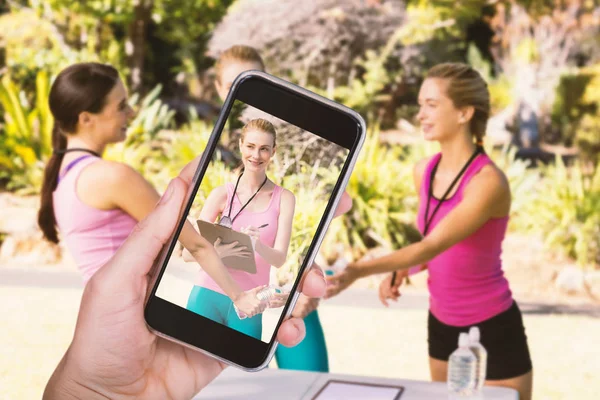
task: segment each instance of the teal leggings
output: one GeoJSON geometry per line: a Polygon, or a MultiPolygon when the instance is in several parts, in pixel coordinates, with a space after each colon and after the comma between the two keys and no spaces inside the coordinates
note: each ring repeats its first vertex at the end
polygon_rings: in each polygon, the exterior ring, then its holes
{"type": "Polygon", "coordinates": [[[229,327],[261,341],[262,329],[262,317],[260,314],[250,318],[243,319],[239,319],[236,313],[230,298],[225,295],[216,292],[199,286],[194,286],[190,294],[186,307],[187,309],[221,324],[229,327]]]}
{"type": "Polygon", "coordinates": [[[278,346],[275,355],[279,369],[301,370],[321,372],[329,372],[328,359],[328,354],[322,327],[319,318],[317,310],[306,316],[304,320],[306,327],[306,335],[303,341],[296,346],[288,348],[281,345],[278,346]]]}
{"type": "MultiPolygon", "coordinates": [[[[303,341],[296,346],[290,348],[278,345],[275,355],[279,369],[284,369],[329,372],[327,348],[317,309],[304,318],[306,329],[306,335],[303,341]]],[[[237,317],[231,300],[227,296],[205,288],[194,285],[185,308],[198,314],[255,338],[261,341],[262,329],[262,316],[259,315],[241,320],[237,317]]]]}

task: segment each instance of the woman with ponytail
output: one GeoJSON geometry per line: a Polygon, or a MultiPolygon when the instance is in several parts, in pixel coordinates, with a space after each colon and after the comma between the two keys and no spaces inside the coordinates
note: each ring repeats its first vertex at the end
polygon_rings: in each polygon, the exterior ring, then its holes
{"type": "Polygon", "coordinates": [[[398,287],[409,269],[428,270],[429,276],[430,308],[428,322],[429,363],[432,381],[446,381],[449,355],[457,348],[459,332],[467,332],[471,326],[478,326],[481,334],[481,342],[488,352],[486,385],[504,386],[518,390],[521,399],[530,400],[532,391],[532,365],[521,314],[502,271],[501,245],[505,236],[511,201],[510,189],[507,178],[485,153],[482,142],[490,112],[489,90],[483,78],[467,64],[446,63],[435,66],[429,71],[420,89],[418,118],[426,140],[434,140],[440,143],[441,152],[416,164],[414,171],[414,179],[419,198],[417,225],[423,236],[422,240],[380,258],[352,263],[341,273],[329,279],[328,297],[334,296],[359,278],[374,274],[389,272],[389,276],[381,282],[380,299],[387,306],[388,299],[396,300],[399,296],[398,287]]]}
{"type": "MultiPolygon", "coordinates": [[[[45,238],[54,243],[64,240],[86,282],[110,259],[140,221],[150,213],[160,198],[156,190],[134,169],[122,163],[103,160],[102,155],[106,146],[124,140],[128,123],[134,114],[127,101],[127,93],[116,69],[111,66],[97,63],[79,63],[68,67],[59,73],[51,88],[49,99],[49,106],[55,121],[52,139],[54,150],[45,170],[38,221],[45,238]]],[[[188,222],[182,230],[180,241],[195,259],[202,263],[204,269],[241,311],[249,315],[260,313],[264,307],[256,297],[256,293],[260,288],[243,291],[229,273],[212,245],[194,230],[188,222]]]]}

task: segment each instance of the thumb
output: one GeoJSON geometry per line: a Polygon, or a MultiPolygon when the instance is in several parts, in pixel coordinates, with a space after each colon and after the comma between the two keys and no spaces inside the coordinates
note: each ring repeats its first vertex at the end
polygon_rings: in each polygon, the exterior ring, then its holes
{"type": "Polygon", "coordinates": [[[148,216],[138,223],[131,234],[114,256],[109,265],[120,277],[124,272],[139,276],[144,276],[149,272],[155,260],[160,253],[164,245],[171,236],[177,224],[187,191],[187,186],[183,180],[178,177],[171,181],[160,201],[155,208],[148,216]]]}

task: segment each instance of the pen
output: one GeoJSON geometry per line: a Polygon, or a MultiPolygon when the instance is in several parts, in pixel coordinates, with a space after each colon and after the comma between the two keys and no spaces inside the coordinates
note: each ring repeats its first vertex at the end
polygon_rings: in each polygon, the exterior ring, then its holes
{"type": "Polygon", "coordinates": [[[395,283],[396,276],[396,272],[395,270],[392,274],[392,278],[390,287],[393,287],[395,283]]]}
{"type": "Polygon", "coordinates": [[[262,225],[257,228],[258,229],[264,228],[265,227],[269,225],[268,223],[263,225],[262,225]]]}

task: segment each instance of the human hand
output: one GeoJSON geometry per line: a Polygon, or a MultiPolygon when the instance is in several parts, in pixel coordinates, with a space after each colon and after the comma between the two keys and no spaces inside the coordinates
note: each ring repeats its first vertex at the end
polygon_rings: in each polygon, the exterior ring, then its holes
{"type": "Polygon", "coordinates": [[[400,271],[396,271],[396,275],[394,280],[394,284],[392,286],[393,273],[388,274],[388,275],[385,279],[381,281],[379,288],[379,298],[383,305],[387,307],[389,306],[387,300],[389,299],[395,301],[401,296],[399,291],[399,287],[403,284],[404,279],[408,276],[408,270],[404,270],[400,271]]]}
{"type": "MultiPolygon", "coordinates": [[[[125,399],[141,398],[148,399],[190,399],[217,376],[227,365],[202,353],[158,337],[148,329],[144,319],[144,300],[148,291],[151,271],[155,259],[173,232],[180,215],[185,198],[199,161],[199,156],[183,170],[179,177],[172,181],[155,210],[140,223],[110,261],[93,276],[84,289],[73,340],[49,381],[44,394],[44,399],[91,399],[102,398],[125,399]]],[[[281,324],[276,337],[283,346],[296,346],[305,336],[305,327],[303,321],[292,317],[281,324]]],[[[322,273],[316,269],[307,274],[300,289],[308,296],[323,296],[325,289],[325,281],[322,273]]]]}
{"type": "Polygon", "coordinates": [[[281,292],[279,293],[274,293],[270,300],[269,301],[269,308],[277,308],[281,307],[285,305],[289,297],[290,293],[288,292],[281,292]]]}
{"type": "Polygon", "coordinates": [[[263,312],[266,308],[267,304],[259,299],[257,295],[266,285],[262,285],[254,288],[250,290],[242,292],[234,301],[234,304],[237,309],[239,316],[244,318],[246,317],[250,318],[254,316],[263,312]]]}
{"type": "Polygon", "coordinates": [[[239,241],[235,241],[227,244],[222,244],[222,239],[219,237],[214,243],[214,247],[216,251],[220,258],[223,258],[233,256],[237,257],[246,258],[251,257],[252,253],[248,251],[247,247],[243,245],[239,245],[239,241]]]}
{"type": "Polygon", "coordinates": [[[353,268],[352,264],[348,264],[346,268],[338,272],[332,276],[328,276],[326,279],[327,283],[327,286],[325,298],[329,298],[333,297],[341,292],[351,285],[359,277],[357,272],[355,268],[353,268]]]}
{"type": "Polygon", "coordinates": [[[304,295],[300,295],[292,313],[293,318],[294,317],[303,319],[313,311],[316,310],[321,300],[317,298],[310,298],[304,295]]]}
{"type": "Polygon", "coordinates": [[[260,237],[260,231],[257,227],[251,226],[241,227],[240,232],[241,232],[249,236],[250,236],[252,243],[254,249],[256,249],[256,243],[259,241],[260,237]]]}

